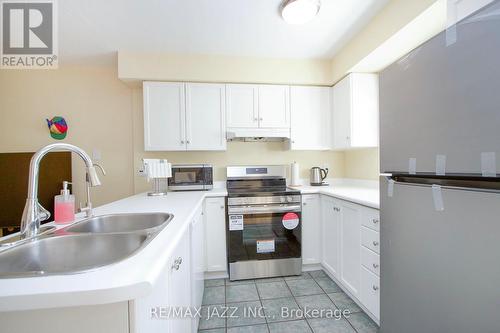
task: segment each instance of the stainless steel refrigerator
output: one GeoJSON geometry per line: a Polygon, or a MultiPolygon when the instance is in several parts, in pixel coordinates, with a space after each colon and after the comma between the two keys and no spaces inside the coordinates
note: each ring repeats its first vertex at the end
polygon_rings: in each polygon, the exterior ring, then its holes
{"type": "Polygon", "coordinates": [[[498,172],[500,152],[500,1],[497,1],[459,22],[456,27],[456,35],[441,33],[384,70],[380,75],[380,139],[381,171],[391,175],[381,177],[381,333],[500,333],[500,178],[498,172]]]}

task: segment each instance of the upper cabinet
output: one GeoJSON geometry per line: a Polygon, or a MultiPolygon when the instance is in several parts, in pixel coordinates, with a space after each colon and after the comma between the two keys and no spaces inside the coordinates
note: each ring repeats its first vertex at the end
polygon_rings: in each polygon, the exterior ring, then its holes
{"type": "Polygon", "coordinates": [[[186,150],[185,137],[185,84],[183,83],[144,82],[143,89],[144,115],[144,142],[146,151],[173,151],[186,150]]]}
{"type": "Polygon", "coordinates": [[[371,147],[377,147],[379,142],[378,105],[378,74],[370,74],[352,73],[336,84],[333,88],[333,148],[337,150],[342,150],[354,148],[371,147]]]}
{"type": "Polygon", "coordinates": [[[290,103],[289,94],[290,88],[289,86],[275,85],[259,85],[259,128],[290,128],[290,103]]]}
{"type": "Polygon", "coordinates": [[[226,150],[225,123],[225,86],[218,84],[206,84],[151,82],[144,82],[143,86],[144,102],[144,138],[146,151],[175,151],[198,150],[226,150]]]}
{"type": "Polygon", "coordinates": [[[225,85],[221,84],[189,83],[186,86],[186,140],[187,150],[201,150],[205,151],[214,150],[226,150],[226,135],[225,112],[225,85]]]}
{"type": "Polygon", "coordinates": [[[291,121],[291,132],[290,149],[295,150],[326,150],[331,149],[331,139],[330,135],[331,129],[331,88],[325,87],[291,86],[290,91],[291,121]]]}
{"type": "Polygon", "coordinates": [[[226,96],[227,118],[227,127],[232,128],[259,128],[258,93],[258,85],[242,84],[226,84],[226,96]]]}
{"type": "Polygon", "coordinates": [[[290,102],[289,93],[290,87],[281,85],[262,85],[240,84],[226,84],[226,91],[227,121],[227,128],[259,129],[257,128],[270,129],[276,128],[285,129],[290,129],[290,102]]]}

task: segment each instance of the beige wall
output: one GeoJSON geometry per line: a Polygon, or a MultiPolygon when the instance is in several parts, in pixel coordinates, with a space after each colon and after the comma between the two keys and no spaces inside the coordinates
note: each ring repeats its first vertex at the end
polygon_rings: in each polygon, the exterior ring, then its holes
{"type": "Polygon", "coordinates": [[[300,165],[300,178],[307,178],[309,169],[314,166],[328,167],[331,172],[330,177],[340,178],[344,176],[344,153],[328,151],[289,151],[282,142],[228,142],[227,151],[221,152],[144,152],[144,143],[142,93],[142,89],[136,88],[133,92],[134,145],[135,188],[135,192],[142,192],[150,189],[150,186],[143,177],[139,176],[137,172],[141,166],[141,158],[164,158],[173,163],[195,163],[206,162],[214,165],[214,177],[216,181],[225,180],[225,166],[230,165],[259,164],[289,164],[295,161],[300,165]]]}
{"type": "Polygon", "coordinates": [[[344,174],[346,178],[364,179],[373,180],[378,180],[380,171],[379,170],[379,148],[368,148],[366,149],[361,149],[346,151],[345,153],[344,174]]]}
{"type": "MultiPolygon", "coordinates": [[[[45,119],[58,115],[65,117],[69,126],[68,136],[64,141],[81,147],[91,154],[94,148],[102,153],[102,163],[108,174],[102,178],[103,186],[93,189],[93,202],[98,205],[130,195],[133,191],[133,172],[132,163],[133,155],[131,99],[132,93],[131,89],[117,79],[116,69],[106,68],[84,68],[72,67],[55,70],[0,70],[0,152],[29,152],[34,151],[47,144],[58,141],[50,138],[45,119]]],[[[73,157],[73,178],[75,190],[79,201],[83,198],[84,188],[84,172],[83,163],[79,158],[73,157]]]]}
{"type": "Polygon", "coordinates": [[[119,78],[125,81],[138,83],[144,80],[173,81],[253,83],[286,84],[317,85],[324,85],[331,86],[331,61],[326,59],[322,60],[308,59],[286,59],[264,58],[237,57],[202,55],[183,55],[118,52],[118,72],[119,78]]]}

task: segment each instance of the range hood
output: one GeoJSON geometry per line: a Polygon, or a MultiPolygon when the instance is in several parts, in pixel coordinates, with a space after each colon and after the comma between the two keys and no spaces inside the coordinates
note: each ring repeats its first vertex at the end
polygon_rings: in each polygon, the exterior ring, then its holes
{"type": "Polygon", "coordinates": [[[271,128],[267,129],[259,128],[233,128],[227,130],[227,140],[234,141],[284,141],[290,138],[290,129],[284,128],[271,128]]]}

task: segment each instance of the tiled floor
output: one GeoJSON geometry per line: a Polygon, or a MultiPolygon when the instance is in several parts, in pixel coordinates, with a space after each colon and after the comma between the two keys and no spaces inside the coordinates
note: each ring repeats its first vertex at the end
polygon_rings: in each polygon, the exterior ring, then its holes
{"type": "Polygon", "coordinates": [[[341,290],[339,286],[322,271],[314,271],[298,276],[239,281],[231,281],[222,279],[206,280],[202,314],[199,333],[376,333],[378,329],[377,325],[341,290]],[[315,315],[306,317],[293,311],[306,308],[321,310],[349,310],[349,316],[338,319],[315,315]],[[282,312],[282,308],[288,309],[289,315],[282,312]]]}

